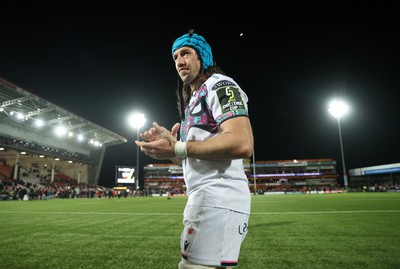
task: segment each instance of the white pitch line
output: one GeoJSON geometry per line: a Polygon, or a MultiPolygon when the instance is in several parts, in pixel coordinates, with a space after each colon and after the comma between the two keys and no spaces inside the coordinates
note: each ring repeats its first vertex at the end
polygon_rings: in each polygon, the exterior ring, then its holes
{"type": "Polygon", "coordinates": [[[120,212],[56,212],[52,211],[48,212],[38,211],[0,211],[0,215],[2,213],[10,213],[14,214],[16,213],[20,213],[27,214],[25,213],[44,214],[63,214],[68,215],[66,214],[75,215],[181,215],[184,213],[164,213],[160,212],[140,213],[120,212]]]}
{"type": "Polygon", "coordinates": [[[400,213],[400,210],[358,210],[354,211],[315,211],[295,212],[255,212],[250,214],[255,215],[280,215],[299,214],[340,214],[345,213],[343,214],[354,213],[400,213]]]}

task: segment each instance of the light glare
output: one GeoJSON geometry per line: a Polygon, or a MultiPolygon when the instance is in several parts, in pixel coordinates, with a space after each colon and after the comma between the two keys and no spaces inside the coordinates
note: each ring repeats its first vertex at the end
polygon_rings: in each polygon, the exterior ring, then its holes
{"type": "Polygon", "coordinates": [[[332,116],[333,115],[336,118],[340,118],[347,113],[349,109],[347,105],[342,101],[338,100],[335,100],[330,103],[328,110],[332,116]]]}
{"type": "Polygon", "coordinates": [[[146,120],[145,115],[141,113],[134,113],[136,114],[132,114],[128,119],[129,124],[135,128],[140,128],[145,124],[146,120]]]}

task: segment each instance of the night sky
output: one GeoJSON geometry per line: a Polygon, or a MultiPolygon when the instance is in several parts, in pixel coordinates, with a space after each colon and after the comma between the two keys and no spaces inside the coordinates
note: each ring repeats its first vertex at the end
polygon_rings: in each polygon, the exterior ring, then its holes
{"type": "MultiPolygon", "coordinates": [[[[343,146],[347,169],[400,162],[400,114],[399,21],[395,6],[374,5],[352,6],[335,4],[335,7],[304,3],[295,5],[286,4],[238,10],[220,10],[209,7],[205,16],[202,12],[202,4],[195,7],[179,6],[162,15],[128,6],[98,6],[94,9],[64,6],[57,8],[24,5],[4,8],[0,25],[0,77],[5,79],[75,114],[128,138],[128,143],[107,148],[99,184],[113,186],[115,178],[115,165],[136,165],[136,130],[126,124],[128,113],[139,111],[146,115],[147,122],[143,129],[148,129],[154,120],[168,128],[179,120],[175,92],[178,78],[171,55],[171,43],[191,27],[205,37],[211,46],[216,63],[240,85],[249,97],[249,112],[254,131],[256,160],[278,160],[316,158],[332,158],[337,160],[339,173],[342,174],[339,134],[337,120],[328,113],[328,102],[334,98],[344,98],[351,108],[349,113],[341,119],[343,146]]],[[[140,165],[159,162],[140,154],[140,165]]]]}

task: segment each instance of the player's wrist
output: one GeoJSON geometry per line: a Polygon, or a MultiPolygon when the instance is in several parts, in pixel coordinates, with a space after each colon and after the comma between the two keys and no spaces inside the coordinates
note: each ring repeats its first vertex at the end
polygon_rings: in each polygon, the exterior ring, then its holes
{"type": "Polygon", "coordinates": [[[187,142],[176,141],[174,149],[175,153],[175,157],[182,159],[187,157],[187,142]]]}

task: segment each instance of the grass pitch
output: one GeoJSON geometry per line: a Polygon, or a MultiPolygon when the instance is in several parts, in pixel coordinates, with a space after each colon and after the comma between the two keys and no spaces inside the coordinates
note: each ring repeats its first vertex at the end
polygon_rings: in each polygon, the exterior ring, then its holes
{"type": "MultiPolygon", "coordinates": [[[[180,258],[179,239],[182,227],[182,214],[187,197],[175,197],[169,201],[166,197],[129,197],[118,199],[61,199],[34,201],[0,201],[0,267],[10,269],[16,268],[27,269],[31,268],[112,269],[150,268],[155,269],[176,269],[180,258]]],[[[400,193],[345,193],[341,194],[297,195],[261,195],[252,197],[252,212],[249,223],[249,233],[242,247],[238,269],[259,269],[263,268],[278,269],[327,269],[331,268],[372,269],[391,269],[400,268],[400,193]]]]}

